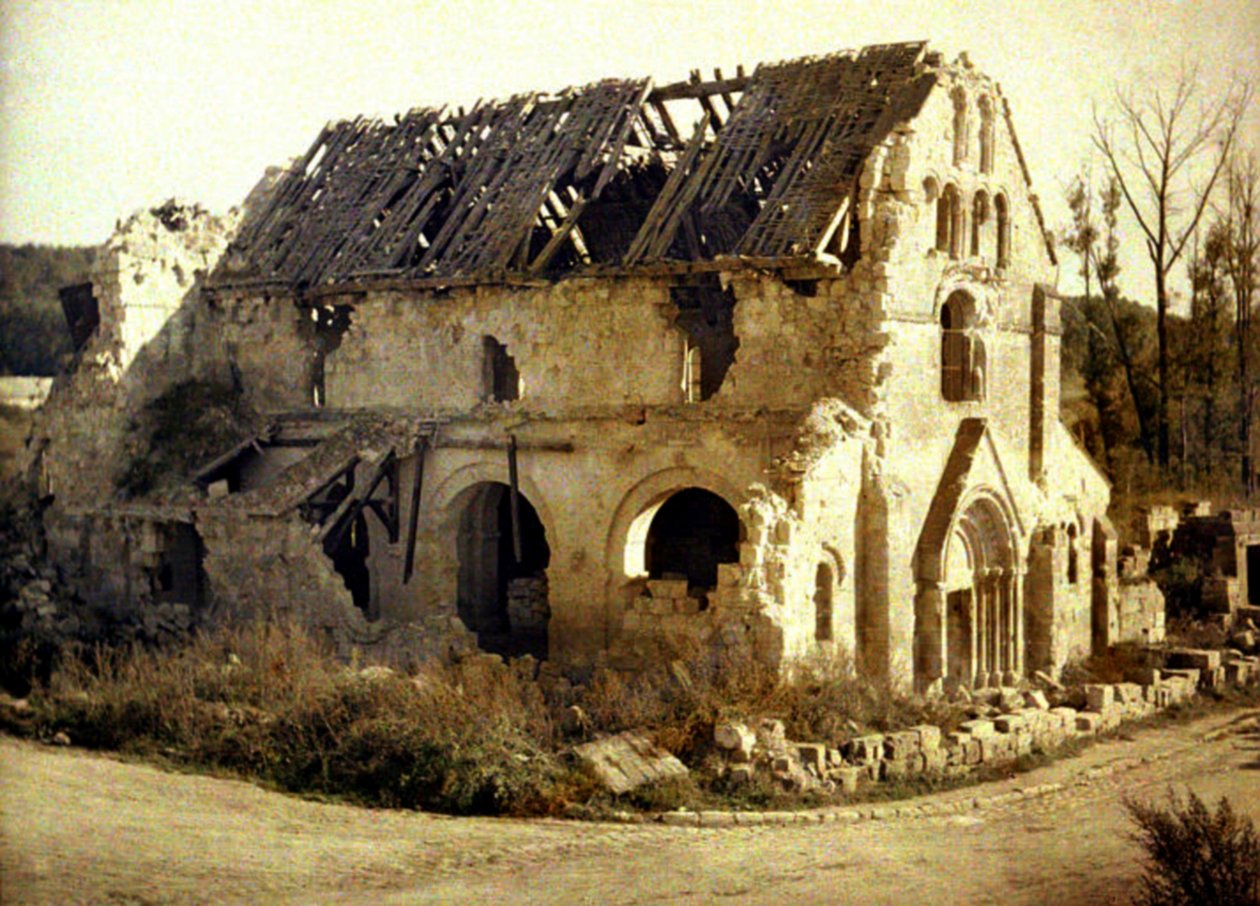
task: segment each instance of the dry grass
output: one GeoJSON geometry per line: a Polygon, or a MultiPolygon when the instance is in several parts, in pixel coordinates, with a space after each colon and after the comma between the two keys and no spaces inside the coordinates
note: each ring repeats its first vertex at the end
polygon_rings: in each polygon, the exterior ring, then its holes
{"type": "Polygon", "coordinates": [[[157,652],[136,648],[97,651],[87,658],[68,657],[54,674],[50,686],[31,696],[36,733],[66,732],[80,745],[159,755],[177,762],[232,771],[293,791],[339,795],[370,804],[463,813],[540,813],[561,800],[567,773],[553,755],[551,721],[537,689],[507,671],[467,668],[433,669],[411,678],[387,671],[347,669],[295,626],[261,624],[198,639],[179,651],[157,652]]]}
{"type": "Polygon", "coordinates": [[[957,710],[939,699],[927,699],[858,677],[848,656],[837,654],[808,660],[781,674],[747,658],[717,658],[699,655],[630,677],[608,671],[598,673],[580,703],[595,729],[612,732],[639,726],[654,730],[659,743],[694,763],[711,750],[714,724],[723,720],[749,721],[764,716],[783,720],[789,739],[837,744],[867,732],[888,732],[927,722],[952,730],[960,718],[957,710]]]}

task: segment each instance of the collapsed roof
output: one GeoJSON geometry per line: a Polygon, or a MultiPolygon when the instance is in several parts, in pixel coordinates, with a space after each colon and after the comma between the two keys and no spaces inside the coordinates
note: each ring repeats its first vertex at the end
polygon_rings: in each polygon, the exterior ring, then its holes
{"type": "Polygon", "coordinates": [[[441,284],[494,281],[509,276],[552,276],[578,268],[628,268],[669,261],[696,262],[734,255],[757,259],[811,257],[828,249],[854,196],[863,160],[896,124],[916,115],[935,81],[924,68],[925,42],[883,45],[757,67],[753,74],[703,81],[696,70],[689,81],[655,88],[650,79],[604,81],[554,94],[529,93],[460,110],[416,109],[390,123],[359,118],[326,126],[308,152],[287,170],[263,202],[248,210],[237,237],[211,280],[214,285],[271,284],[298,290],[389,279],[441,284]],[[679,131],[686,104],[699,119],[691,136],[679,131]]]}

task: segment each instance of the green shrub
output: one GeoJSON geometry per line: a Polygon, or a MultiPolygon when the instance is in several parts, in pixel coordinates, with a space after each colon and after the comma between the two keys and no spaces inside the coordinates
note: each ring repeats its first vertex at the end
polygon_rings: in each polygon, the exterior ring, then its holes
{"type": "Polygon", "coordinates": [[[1144,906],[1178,906],[1209,903],[1215,906],[1256,906],[1260,901],[1260,839],[1250,819],[1236,815],[1227,799],[1221,799],[1214,814],[1192,791],[1184,801],[1170,791],[1168,809],[1126,798],[1124,805],[1137,829],[1132,835],[1147,854],[1138,902],[1144,906]]]}

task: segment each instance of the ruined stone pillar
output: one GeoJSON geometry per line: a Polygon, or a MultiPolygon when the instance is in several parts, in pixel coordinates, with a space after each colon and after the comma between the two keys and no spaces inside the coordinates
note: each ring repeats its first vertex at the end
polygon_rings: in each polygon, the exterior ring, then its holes
{"type": "Polygon", "coordinates": [[[1026,674],[1025,647],[1025,622],[1023,589],[1025,585],[1024,578],[1024,570],[1018,567],[1012,571],[1008,578],[1013,620],[1013,670],[1017,677],[1022,677],[1026,674]]]}
{"type": "Polygon", "coordinates": [[[943,679],[946,660],[946,597],[943,582],[920,579],[915,604],[914,669],[916,691],[925,693],[939,690],[943,679]]]}

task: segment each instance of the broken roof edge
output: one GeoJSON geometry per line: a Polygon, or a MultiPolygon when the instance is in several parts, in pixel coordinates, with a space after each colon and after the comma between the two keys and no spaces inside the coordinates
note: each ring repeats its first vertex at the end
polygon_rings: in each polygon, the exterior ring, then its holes
{"type": "MultiPolygon", "coordinates": [[[[692,262],[735,249],[764,256],[813,246],[810,218],[839,200],[837,187],[868,154],[873,109],[898,110],[903,92],[924,72],[926,41],[879,45],[758,65],[753,75],[703,82],[695,69],[690,81],[653,88],[651,80],[606,80],[554,93],[531,93],[479,104],[453,119],[440,108],[417,107],[390,126],[361,117],[325,127],[307,153],[295,159],[257,205],[207,285],[288,285],[299,289],[393,272],[448,282],[492,282],[495,269],[538,275],[558,249],[564,252],[550,270],[576,270],[591,262],[635,264],[645,255],[630,256],[621,240],[588,256],[580,214],[610,180],[632,172],[644,153],[664,157],[665,173],[680,167],[672,156],[689,150],[661,100],[694,98],[714,122],[678,198],[665,198],[657,223],[630,212],[626,225],[648,248],[648,261],[682,254],[679,217],[722,213],[735,178],[743,185],[736,206],[755,198],[764,209],[747,223],[711,223],[719,231],[683,257],[692,262]],[[831,154],[836,180],[815,186],[793,154],[811,158],[831,154]],[[745,162],[742,147],[768,129],[780,135],[779,162],[764,148],[745,162]],[[819,145],[816,126],[826,123],[843,143],[819,145]],[[780,224],[779,205],[791,197],[793,217],[780,224]],[[550,241],[540,253],[533,244],[539,234],[550,241]],[[848,124],[860,115],[867,119],[855,132],[848,124]],[[836,90],[817,94],[819,78],[836,90]],[[788,161],[787,176],[775,168],[788,161]],[[727,122],[716,114],[725,105],[727,122]]],[[[643,205],[658,199],[658,188],[639,187],[649,192],[643,205]]]]}
{"type": "Polygon", "coordinates": [[[695,261],[668,259],[631,265],[611,264],[596,264],[570,270],[551,277],[507,271],[498,274],[461,277],[390,277],[342,281],[305,287],[295,287],[281,280],[260,279],[218,283],[204,288],[209,295],[247,294],[252,291],[302,300],[344,295],[362,295],[375,292],[442,291],[484,286],[545,288],[572,281],[617,278],[629,279],[680,276],[700,273],[793,272],[789,279],[840,279],[850,272],[835,256],[811,253],[800,255],[766,257],[739,255],[726,255],[695,261]]]}

